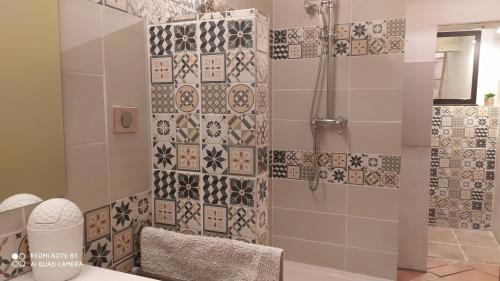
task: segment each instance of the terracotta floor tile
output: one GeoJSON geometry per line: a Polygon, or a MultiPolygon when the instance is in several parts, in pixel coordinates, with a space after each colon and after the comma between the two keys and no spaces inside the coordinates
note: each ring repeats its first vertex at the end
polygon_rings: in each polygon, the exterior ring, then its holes
{"type": "Polygon", "coordinates": [[[491,232],[474,230],[454,230],[456,236],[460,244],[460,245],[471,246],[481,247],[498,248],[498,244],[496,240],[493,236],[491,232]]]}
{"type": "Polygon", "coordinates": [[[457,262],[456,260],[445,259],[439,258],[428,257],[427,260],[427,269],[443,266],[457,262]]]}
{"type": "Polygon", "coordinates": [[[482,248],[467,246],[463,246],[462,248],[465,254],[470,261],[482,262],[487,263],[500,264],[500,249],[494,248],[482,248]]]}
{"type": "Polygon", "coordinates": [[[414,271],[402,270],[398,270],[397,279],[397,281],[426,281],[439,280],[439,277],[431,273],[425,273],[414,271]]]}
{"type": "Polygon", "coordinates": [[[454,244],[458,244],[458,243],[457,239],[456,239],[452,229],[448,228],[434,227],[428,227],[428,241],[431,243],[437,243],[454,244]]]}
{"type": "Polygon", "coordinates": [[[463,262],[459,262],[439,267],[433,268],[429,270],[428,271],[432,273],[441,277],[442,277],[467,271],[472,270],[475,268],[466,262],[464,260],[463,262]]]}
{"type": "Polygon", "coordinates": [[[450,259],[461,260],[465,260],[465,259],[458,245],[449,245],[441,244],[429,243],[428,246],[428,256],[430,257],[441,258],[450,259]]]}
{"type": "Polygon", "coordinates": [[[448,276],[447,276],[441,279],[441,280],[452,281],[498,281],[498,279],[494,277],[489,274],[476,270],[472,270],[448,276]]]}
{"type": "Polygon", "coordinates": [[[471,262],[471,266],[473,266],[478,270],[492,275],[498,278],[500,277],[500,267],[497,265],[487,264],[483,263],[471,262]]]}

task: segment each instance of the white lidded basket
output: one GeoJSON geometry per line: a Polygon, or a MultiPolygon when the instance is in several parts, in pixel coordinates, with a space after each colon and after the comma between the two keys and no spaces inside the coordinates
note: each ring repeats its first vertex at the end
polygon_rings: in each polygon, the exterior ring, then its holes
{"type": "Polygon", "coordinates": [[[34,209],[29,218],[27,227],[32,266],[33,276],[36,281],[62,281],[70,279],[79,274],[81,270],[83,241],[83,228],[84,222],[82,214],[79,208],[71,201],[64,199],[51,199],[42,203],[34,209]]]}

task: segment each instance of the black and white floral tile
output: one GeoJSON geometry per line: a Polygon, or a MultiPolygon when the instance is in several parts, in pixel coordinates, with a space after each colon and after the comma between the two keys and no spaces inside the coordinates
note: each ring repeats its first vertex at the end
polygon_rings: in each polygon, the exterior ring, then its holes
{"type": "MultiPolygon", "coordinates": [[[[404,53],[405,43],[405,29],[406,23],[405,19],[385,19],[381,20],[340,24],[335,25],[334,30],[335,38],[331,43],[331,55],[335,57],[350,56],[383,55],[404,53]]],[[[292,59],[315,58],[319,57],[323,51],[320,43],[321,29],[317,26],[306,26],[302,27],[292,27],[272,30],[271,47],[271,58],[276,60],[287,59],[292,59]]]]}
{"type": "Polygon", "coordinates": [[[269,54],[269,18],[254,9],[250,9],[170,18],[163,24],[154,24],[149,26],[151,69],[151,86],[153,150],[154,220],[156,226],[184,233],[222,237],[257,243],[267,243],[268,213],[269,204],[268,189],[269,113],[268,108],[269,54]]]}
{"type": "Polygon", "coordinates": [[[433,110],[433,116],[431,148],[430,196],[429,225],[457,228],[491,230],[493,194],[495,184],[496,148],[498,129],[498,115],[499,109],[495,107],[469,106],[435,106],[433,110]]]}
{"type": "MultiPolygon", "coordinates": [[[[399,188],[399,178],[401,162],[401,156],[358,153],[340,153],[320,152],[317,157],[319,172],[319,178],[320,182],[336,184],[363,185],[376,187],[393,188],[399,188]]],[[[293,150],[278,150],[276,149],[271,152],[272,164],[270,168],[272,177],[276,178],[307,181],[315,178],[313,163],[313,156],[312,152],[299,151],[293,150]]]]}
{"type": "MultiPolygon", "coordinates": [[[[117,270],[128,273],[132,267],[140,264],[139,232],[142,226],[152,226],[152,206],[151,202],[152,196],[151,191],[147,191],[115,201],[84,213],[84,228],[83,262],[90,265],[117,270]]],[[[29,256],[28,239],[25,229],[19,231],[0,238],[0,280],[7,280],[30,270],[28,259],[26,267],[16,267],[13,263],[12,254],[18,254],[23,253],[29,256]]]]}

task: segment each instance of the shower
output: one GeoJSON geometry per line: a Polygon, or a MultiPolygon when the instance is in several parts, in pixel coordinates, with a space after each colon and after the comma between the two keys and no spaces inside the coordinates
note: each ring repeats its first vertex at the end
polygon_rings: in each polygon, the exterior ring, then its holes
{"type": "MultiPolygon", "coordinates": [[[[322,71],[326,59],[326,65],[330,66],[332,44],[334,40],[334,27],[335,23],[334,14],[335,3],[334,0],[305,0],[304,4],[305,8],[308,13],[313,13],[317,12],[320,19],[320,34],[321,52],[318,65],[318,69],[315,84],[313,97],[310,109],[310,126],[313,143],[313,162],[314,178],[309,178],[309,189],[312,191],[316,191],[318,187],[319,183],[318,154],[318,146],[317,133],[320,128],[339,127],[339,134],[343,133],[341,129],[347,125],[347,120],[341,116],[332,118],[325,117],[316,115],[315,112],[318,94],[320,90],[320,84],[322,71]],[[322,8],[326,6],[326,9],[322,8]]],[[[328,75],[328,66],[326,69],[328,75]]],[[[327,94],[329,92],[327,88],[327,94]]]]}

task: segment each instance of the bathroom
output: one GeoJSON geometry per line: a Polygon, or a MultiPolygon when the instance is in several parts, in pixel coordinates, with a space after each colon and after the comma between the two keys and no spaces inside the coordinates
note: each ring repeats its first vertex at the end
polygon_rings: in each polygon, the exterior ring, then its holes
{"type": "Polygon", "coordinates": [[[43,1],[7,0],[1,14],[1,114],[2,140],[0,144],[0,280],[260,280],[335,280],[499,280],[500,256],[500,202],[496,197],[500,184],[495,176],[500,78],[500,2],[493,0],[330,0],[50,0],[43,1]],[[75,255],[52,255],[64,263],[42,267],[43,255],[63,252],[75,255]],[[457,42],[468,46],[466,57],[454,62],[453,55],[463,53],[457,42]]]}

